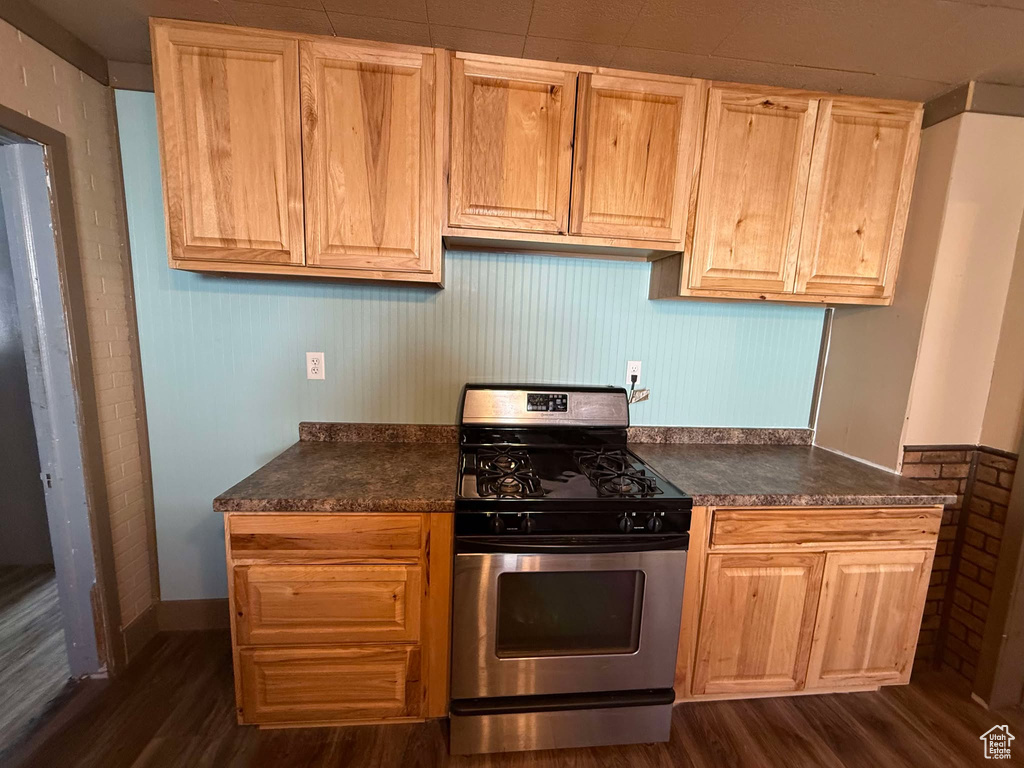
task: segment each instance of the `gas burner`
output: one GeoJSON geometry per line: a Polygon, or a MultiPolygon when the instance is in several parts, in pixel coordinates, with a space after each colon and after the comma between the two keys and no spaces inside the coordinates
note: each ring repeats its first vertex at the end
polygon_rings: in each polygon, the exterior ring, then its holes
{"type": "Polygon", "coordinates": [[[479,495],[483,497],[510,498],[539,497],[545,495],[539,479],[535,474],[528,454],[525,449],[499,446],[492,448],[480,448],[477,454],[477,483],[479,495]]]}
{"type": "Polygon", "coordinates": [[[648,476],[644,470],[636,468],[627,452],[620,449],[599,449],[597,450],[575,450],[574,457],[581,471],[591,482],[601,497],[635,498],[646,498],[663,493],[654,477],[648,476]]]}

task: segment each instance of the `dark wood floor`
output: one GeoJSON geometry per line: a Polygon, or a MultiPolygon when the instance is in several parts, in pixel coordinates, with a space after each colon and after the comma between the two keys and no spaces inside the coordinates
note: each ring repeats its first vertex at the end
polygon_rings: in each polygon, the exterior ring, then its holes
{"type": "Polygon", "coordinates": [[[263,730],[235,725],[229,644],[225,633],[184,633],[158,637],[126,674],[107,687],[88,708],[37,750],[27,762],[29,766],[71,768],[313,768],[343,766],[418,766],[424,768],[486,766],[572,766],[576,768],[615,766],[713,767],[726,766],[859,766],[870,767],[991,765],[983,757],[980,735],[995,724],[1007,723],[1022,739],[1011,764],[1024,764],[1024,716],[1019,710],[993,714],[969,700],[960,680],[937,673],[919,674],[911,685],[869,693],[691,704],[675,707],[671,742],[666,744],[451,758],[447,755],[444,723],[320,729],[263,730]]]}
{"type": "Polygon", "coordinates": [[[27,567],[0,567],[0,762],[7,751],[24,737],[66,688],[70,677],[54,572],[52,566],[31,566],[27,567]]]}

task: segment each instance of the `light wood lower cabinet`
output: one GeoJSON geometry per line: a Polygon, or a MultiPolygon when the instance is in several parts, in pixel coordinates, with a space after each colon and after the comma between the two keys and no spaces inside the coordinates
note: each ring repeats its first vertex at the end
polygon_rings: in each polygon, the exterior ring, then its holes
{"type": "Polygon", "coordinates": [[[418,642],[420,635],[420,616],[422,601],[422,568],[418,565],[354,565],[348,566],[291,564],[238,566],[234,567],[235,617],[239,642],[245,644],[294,644],[372,642],[418,642]]]}
{"type": "Polygon", "coordinates": [[[853,684],[876,683],[906,683],[909,679],[931,570],[932,549],[829,553],[826,560],[823,586],[814,632],[807,687],[829,689],[853,684]]]}
{"type": "Polygon", "coordinates": [[[399,718],[419,718],[423,715],[421,667],[421,649],[416,646],[369,646],[344,648],[266,649],[245,648],[239,651],[238,673],[241,679],[241,708],[248,723],[291,725],[298,723],[357,721],[375,721],[399,718]]]}
{"type": "Polygon", "coordinates": [[[452,514],[257,514],[229,513],[225,519],[236,693],[239,723],[281,726],[438,717],[447,715],[452,529],[452,514]]]}
{"type": "Polygon", "coordinates": [[[700,627],[693,693],[730,693],[798,690],[804,685],[819,594],[824,556],[819,554],[713,554],[708,556],[704,604],[700,617],[700,627]]]}
{"type": "Polygon", "coordinates": [[[844,509],[694,509],[677,667],[676,691],[679,698],[736,697],[862,689],[909,682],[941,517],[941,507],[924,508],[844,509]],[[767,523],[775,515],[774,527],[767,523]]]}

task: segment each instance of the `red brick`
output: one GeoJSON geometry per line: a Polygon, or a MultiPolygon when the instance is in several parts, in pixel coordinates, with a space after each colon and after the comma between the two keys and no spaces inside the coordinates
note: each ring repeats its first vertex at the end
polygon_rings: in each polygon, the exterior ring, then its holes
{"type": "Polygon", "coordinates": [[[950,621],[948,628],[949,635],[961,640],[966,640],[968,631],[966,627],[959,622],[954,621],[950,621]]]}
{"type": "MultiPolygon", "coordinates": [[[[944,585],[938,585],[929,588],[927,592],[927,600],[936,602],[944,598],[946,589],[944,585]]],[[[926,603],[925,615],[929,615],[928,607],[934,605],[934,603],[926,603]]]]}
{"type": "MultiPolygon", "coordinates": [[[[964,594],[987,603],[991,600],[991,590],[979,583],[963,577],[964,576],[958,576],[956,583],[957,598],[964,594]]],[[[970,609],[970,600],[964,607],[970,609]]],[[[964,605],[961,601],[957,600],[958,604],[964,605]]]]}
{"type": "Polygon", "coordinates": [[[994,584],[994,573],[991,571],[982,569],[979,574],[978,581],[984,586],[991,588],[994,584]]]}
{"type": "Polygon", "coordinates": [[[979,569],[975,564],[961,560],[959,567],[959,572],[968,578],[977,580],[979,569]]]}
{"type": "Polygon", "coordinates": [[[950,617],[956,619],[962,623],[968,628],[980,633],[984,633],[984,622],[956,605],[951,607],[950,617]]]}
{"type": "Polygon", "coordinates": [[[922,456],[922,452],[916,451],[905,451],[903,459],[904,463],[916,463],[921,461],[922,456]]]}
{"type": "Polygon", "coordinates": [[[951,657],[943,660],[943,667],[960,676],[961,676],[959,661],[956,657],[951,657]]]}
{"type": "Polygon", "coordinates": [[[995,557],[976,548],[965,544],[963,548],[962,555],[964,559],[990,571],[994,571],[996,567],[997,561],[995,557]]]}
{"type": "Polygon", "coordinates": [[[962,608],[966,611],[970,611],[972,606],[972,597],[965,591],[958,589],[954,593],[953,598],[954,604],[962,608]]]}
{"type": "Polygon", "coordinates": [[[998,485],[1003,488],[1011,489],[1014,481],[1014,473],[1000,471],[998,478],[998,485]]]}
{"type": "Polygon", "coordinates": [[[967,455],[962,451],[927,451],[923,452],[921,460],[924,462],[947,463],[967,462],[967,455]]]}
{"type": "Polygon", "coordinates": [[[961,664],[961,674],[973,682],[976,674],[976,668],[974,664],[971,664],[966,661],[961,664]]]}
{"type": "Polygon", "coordinates": [[[933,479],[939,476],[942,471],[942,464],[904,464],[902,474],[905,477],[915,477],[919,479],[933,479]]]}
{"type": "Polygon", "coordinates": [[[928,480],[927,485],[936,492],[943,493],[952,495],[960,493],[960,481],[953,479],[939,479],[937,480],[928,480]]]}
{"type": "Polygon", "coordinates": [[[907,478],[928,479],[939,478],[943,467],[938,464],[905,464],[902,469],[902,475],[907,478]]]}
{"type": "Polygon", "coordinates": [[[969,471],[969,464],[963,463],[958,463],[956,464],[943,464],[941,467],[941,477],[946,478],[967,478],[969,471]]]}
{"type": "Polygon", "coordinates": [[[975,515],[971,515],[968,519],[968,528],[977,530],[993,538],[1001,539],[1003,534],[1003,528],[1002,524],[981,516],[975,515]]]}
{"type": "Polygon", "coordinates": [[[994,467],[979,465],[976,469],[975,478],[977,482],[983,482],[991,484],[996,484],[998,479],[998,470],[994,467]]]}
{"type": "Polygon", "coordinates": [[[1001,539],[991,538],[993,537],[987,537],[985,543],[985,551],[997,557],[998,557],[1001,546],[1001,539]]]}
{"type": "Polygon", "coordinates": [[[936,570],[949,570],[951,562],[951,558],[948,556],[944,556],[940,557],[935,557],[933,567],[936,570]]]}
{"type": "Polygon", "coordinates": [[[978,531],[971,528],[966,528],[964,535],[964,539],[967,544],[980,549],[984,549],[985,535],[980,531],[978,531]]]}
{"type": "Polygon", "coordinates": [[[951,651],[963,661],[970,663],[977,661],[977,652],[968,646],[966,642],[959,640],[955,637],[947,636],[947,650],[951,651]]]}
{"type": "Polygon", "coordinates": [[[991,518],[995,521],[1001,523],[1005,522],[1007,515],[1007,507],[1002,505],[994,504],[991,507],[991,518]]]}
{"type": "Polygon", "coordinates": [[[991,502],[978,497],[973,496],[968,503],[968,508],[971,512],[983,515],[987,517],[991,515],[992,506],[991,502]]]}
{"type": "Polygon", "coordinates": [[[977,600],[972,602],[971,613],[983,621],[987,619],[988,612],[989,608],[987,604],[977,600]]]}
{"type": "Polygon", "coordinates": [[[931,615],[923,618],[921,629],[938,629],[941,618],[939,615],[931,615]]]}
{"type": "Polygon", "coordinates": [[[1000,504],[1007,505],[1009,501],[1009,491],[984,483],[976,483],[974,487],[972,495],[1000,504]]]}
{"type": "Polygon", "coordinates": [[[1012,472],[1015,471],[1017,462],[1016,460],[981,451],[978,455],[979,464],[981,465],[994,467],[998,469],[1012,472]]]}

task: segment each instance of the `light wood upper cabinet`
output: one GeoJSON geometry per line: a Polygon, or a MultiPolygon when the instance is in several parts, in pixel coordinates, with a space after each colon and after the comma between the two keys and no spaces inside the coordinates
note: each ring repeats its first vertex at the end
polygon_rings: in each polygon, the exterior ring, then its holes
{"type": "Polygon", "coordinates": [[[835,688],[845,686],[905,682],[909,681],[931,569],[933,549],[829,553],[826,561],[821,599],[816,622],[807,688],[835,688]]]}
{"type": "Polygon", "coordinates": [[[350,276],[416,279],[440,277],[440,219],[435,210],[440,169],[436,149],[437,65],[435,52],[337,41],[304,41],[300,43],[303,159],[304,163],[307,260],[311,266],[335,268],[350,276]]]}
{"type": "Polygon", "coordinates": [[[571,222],[572,234],[682,242],[698,150],[698,142],[707,89],[706,81],[638,75],[597,73],[581,73],[578,89],[571,222]]]}
{"type": "Polygon", "coordinates": [[[796,286],[796,293],[855,296],[876,298],[891,297],[894,288],[918,154],[922,109],[918,104],[849,98],[821,99],[815,139],[796,286]]]}
{"type": "Polygon", "coordinates": [[[773,89],[755,89],[715,84],[710,88],[688,287],[743,292],[782,292],[793,291],[818,102],[805,93],[773,89]]]}
{"type": "Polygon", "coordinates": [[[697,694],[781,691],[797,690],[804,686],[824,559],[822,554],[756,553],[752,554],[712,554],[708,556],[703,607],[701,612],[692,690],[697,694]]]}
{"type": "Polygon", "coordinates": [[[568,224],[573,125],[577,71],[561,65],[454,54],[451,60],[451,133],[449,223],[453,226],[564,234],[568,224]]]}
{"type": "Polygon", "coordinates": [[[237,262],[267,265],[302,265],[304,256],[297,41],[224,27],[161,22],[152,26],[152,42],[170,261],[173,267],[198,261],[237,262]]]}

